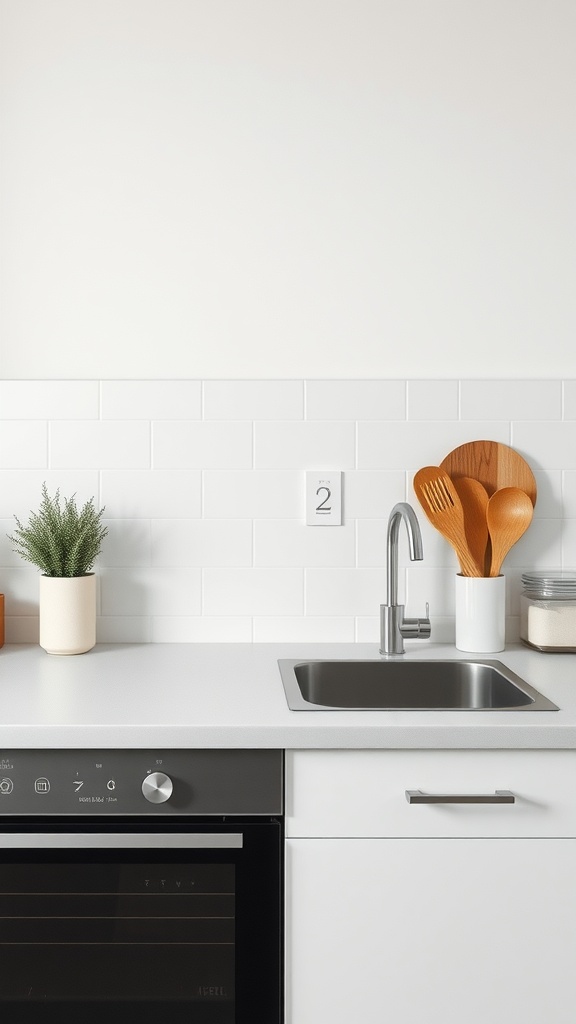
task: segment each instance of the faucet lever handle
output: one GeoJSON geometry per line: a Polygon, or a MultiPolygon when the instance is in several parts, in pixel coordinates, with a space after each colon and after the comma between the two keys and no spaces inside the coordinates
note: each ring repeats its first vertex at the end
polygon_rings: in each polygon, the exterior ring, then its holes
{"type": "Polygon", "coordinates": [[[404,618],[400,626],[401,635],[406,639],[428,639],[431,634],[431,625],[429,617],[429,603],[426,601],[426,616],[423,618],[404,618]]]}

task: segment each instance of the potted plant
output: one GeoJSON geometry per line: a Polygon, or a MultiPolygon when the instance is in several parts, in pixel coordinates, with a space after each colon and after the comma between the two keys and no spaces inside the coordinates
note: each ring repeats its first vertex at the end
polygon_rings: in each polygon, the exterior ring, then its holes
{"type": "Polygon", "coordinates": [[[59,489],[52,498],[44,482],[42,490],[42,499],[38,513],[31,513],[28,523],[24,526],[15,515],[17,527],[9,538],[15,546],[14,550],[25,560],[37,566],[42,572],[40,579],[40,644],[48,653],[69,655],[83,653],[91,649],[96,641],[96,578],[91,570],[100,551],[102,541],[108,531],[102,524],[104,509],[96,510],[93,497],[79,510],[73,497],[64,499],[61,506],[59,489]]]}

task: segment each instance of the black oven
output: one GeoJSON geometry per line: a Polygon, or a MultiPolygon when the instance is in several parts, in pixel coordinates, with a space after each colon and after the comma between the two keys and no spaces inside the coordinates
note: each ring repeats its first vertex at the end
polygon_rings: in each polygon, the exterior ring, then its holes
{"type": "Polygon", "coordinates": [[[144,1024],[282,1024],[283,793],[281,752],[268,750],[88,751],[21,751],[3,751],[0,756],[0,1020],[15,1024],[124,1024],[128,1020],[144,1024]]]}

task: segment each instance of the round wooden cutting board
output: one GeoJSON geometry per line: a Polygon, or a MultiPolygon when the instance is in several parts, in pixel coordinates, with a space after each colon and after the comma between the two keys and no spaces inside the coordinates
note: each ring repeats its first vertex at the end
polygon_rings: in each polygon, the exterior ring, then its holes
{"type": "Polygon", "coordinates": [[[501,487],[513,486],[520,488],[528,494],[534,506],[536,502],[537,490],[534,474],[523,457],[513,449],[499,442],[480,440],[466,443],[458,447],[448,454],[439,465],[454,480],[460,477],[470,477],[481,482],[490,496],[501,487]]]}

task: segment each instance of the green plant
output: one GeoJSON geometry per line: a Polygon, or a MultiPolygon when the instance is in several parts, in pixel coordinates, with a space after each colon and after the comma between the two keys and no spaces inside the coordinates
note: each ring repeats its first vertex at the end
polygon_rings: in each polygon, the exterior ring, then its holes
{"type": "Polygon", "coordinates": [[[31,513],[28,524],[24,526],[15,515],[17,527],[8,538],[15,545],[14,549],[23,559],[36,565],[45,576],[60,577],[77,577],[88,573],[100,551],[101,543],[108,531],[101,523],[104,509],[97,511],[92,497],[79,512],[74,497],[64,500],[61,508],[59,490],[51,498],[44,482],[42,490],[42,500],[38,514],[31,513]]]}

